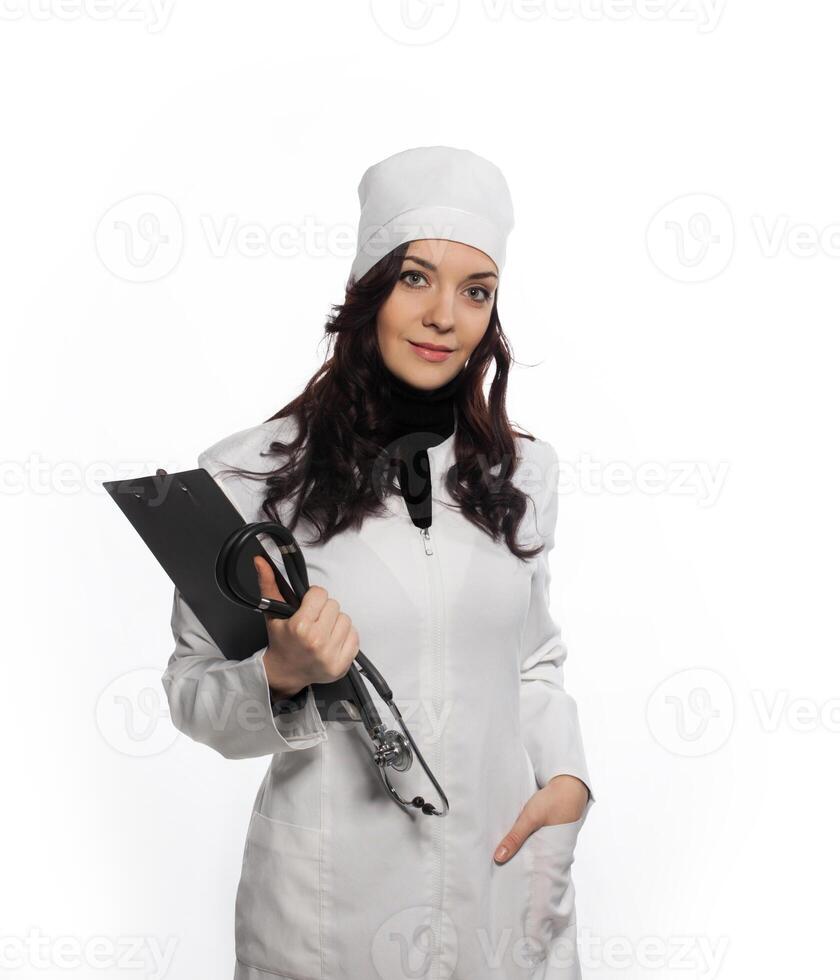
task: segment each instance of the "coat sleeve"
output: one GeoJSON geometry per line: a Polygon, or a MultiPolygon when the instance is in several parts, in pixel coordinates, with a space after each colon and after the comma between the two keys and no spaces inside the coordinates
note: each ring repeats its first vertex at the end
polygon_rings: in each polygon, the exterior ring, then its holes
{"type": "Polygon", "coordinates": [[[176,728],[198,742],[208,745],[228,759],[252,758],[311,747],[327,739],[326,727],[317,708],[312,687],[308,687],[301,707],[286,701],[273,701],[263,662],[267,647],[262,648],[242,661],[228,660],[206,631],[179,592],[175,588],[171,620],[171,626],[176,645],[162,678],[173,723],[176,728]]]}
{"type": "MultiPolygon", "coordinates": [[[[174,594],[170,625],[176,643],[162,678],[173,724],[178,730],[232,759],[252,758],[311,747],[327,740],[327,730],[318,710],[311,685],[291,699],[273,699],[263,662],[267,646],[241,661],[226,659],[176,587],[174,594]]],[[[198,465],[207,470],[241,513],[248,513],[248,502],[239,499],[235,481],[230,484],[224,474],[226,467],[247,462],[263,445],[267,437],[263,426],[256,426],[226,438],[198,455],[198,465]]]]}
{"type": "Polygon", "coordinates": [[[550,611],[550,573],[549,556],[553,548],[558,510],[557,481],[558,475],[556,451],[547,443],[548,467],[541,477],[542,486],[537,496],[537,531],[545,549],[533,560],[537,563],[531,579],[531,590],[523,638],[521,667],[520,702],[521,731],[540,789],[553,777],[562,774],[574,775],[586,784],[593,803],[594,797],[586,761],[576,702],[565,689],[563,666],[568,654],[560,629],[550,611]]]}

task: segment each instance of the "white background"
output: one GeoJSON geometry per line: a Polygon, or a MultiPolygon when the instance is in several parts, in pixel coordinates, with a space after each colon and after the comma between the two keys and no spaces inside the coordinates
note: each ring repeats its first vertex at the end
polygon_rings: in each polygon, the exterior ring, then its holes
{"type": "Polygon", "coordinates": [[[4,666],[0,702],[3,760],[2,964],[16,977],[224,979],[233,975],[233,902],[251,804],[268,759],[231,762],[173,730],[159,679],[171,651],[171,585],[99,484],[104,480],[194,466],[198,452],[228,434],[263,421],[298,393],[326,355],[322,326],[350,271],[361,173],[372,163],[409,146],[445,144],[469,148],[498,163],[509,181],[517,214],[500,291],[500,315],[516,357],[507,403],[512,421],[554,444],[567,469],[553,561],[553,603],[570,648],[566,683],[578,701],[597,799],[578,844],[575,868],[585,977],[781,978],[823,976],[835,958],[838,696],[837,311],[840,228],[836,47],[840,9],[825,0],[462,2],[221,3],[216,0],[4,0],[0,22],[2,206],[4,666]]]}

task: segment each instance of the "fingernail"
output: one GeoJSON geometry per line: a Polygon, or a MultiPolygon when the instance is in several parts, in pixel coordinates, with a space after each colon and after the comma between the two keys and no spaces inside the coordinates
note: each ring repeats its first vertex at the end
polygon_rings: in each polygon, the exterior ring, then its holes
{"type": "Polygon", "coordinates": [[[495,858],[500,861],[505,859],[508,853],[508,849],[502,844],[497,850],[495,854],[495,858]]]}

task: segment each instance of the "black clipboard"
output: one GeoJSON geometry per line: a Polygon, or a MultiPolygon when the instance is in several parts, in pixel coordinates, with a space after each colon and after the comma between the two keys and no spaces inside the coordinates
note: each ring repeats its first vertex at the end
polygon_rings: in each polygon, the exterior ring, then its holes
{"type": "MultiPolygon", "coordinates": [[[[211,637],[227,659],[244,660],[268,643],[264,618],[228,599],[220,590],[215,579],[216,558],[223,543],[231,533],[246,524],[244,519],[207,470],[199,468],[172,474],[159,470],[155,476],[107,482],[102,484],[139,534],[211,637]]],[[[245,588],[254,593],[260,592],[252,557],[259,554],[275,567],[257,540],[253,539],[244,548],[237,571],[245,588]]]]}
{"type": "MultiPolygon", "coordinates": [[[[103,482],[103,486],[131,523],[226,658],[242,661],[268,643],[264,614],[250,610],[229,599],[219,588],[215,576],[216,559],[223,544],[230,534],[245,524],[245,520],[207,470],[198,468],[171,474],[159,469],[154,476],[103,482]]],[[[252,558],[260,554],[277,573],[277,567],[255,537],[243,547],[236,570],[239,580],[250,593],[259,593],[258,579],[252,558]]],[[[353,691],[345,677],[332,683],[312,685],[319,711],[325,719],[330,705],[343,700],[354,700],[353,691]]],[[[340,710],[330,712],[329,719],[337,719],[340,710]]]]}

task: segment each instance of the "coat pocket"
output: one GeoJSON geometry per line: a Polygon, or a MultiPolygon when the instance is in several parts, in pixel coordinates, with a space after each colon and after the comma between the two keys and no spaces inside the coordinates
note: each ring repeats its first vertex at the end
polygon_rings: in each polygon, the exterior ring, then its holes
{"type": "Polygon", "coordinates": [[[589,802],[582,816],[576,821],[542,827],[530,835],[522,847],[526,851],[529,883],[528,900],[525,912],[525,933],[532,963],[539,963],[548,956],[557,972],[548,974],[553,977],[579,977],[576,937],[575,892],[571,872],[578,835],[589,809],[589,802]]]}
{"type": "Polygon", "coordinates": [[[244,964],[267,972],[290,975],[303,980],[319,980],[321,976],[320,855],[321,834],[319,830],[274,820],[254,810],[249,826],[235,908],[235,938],[237,959],[244,964]]]}

